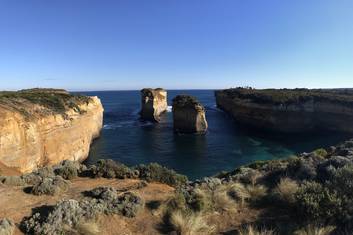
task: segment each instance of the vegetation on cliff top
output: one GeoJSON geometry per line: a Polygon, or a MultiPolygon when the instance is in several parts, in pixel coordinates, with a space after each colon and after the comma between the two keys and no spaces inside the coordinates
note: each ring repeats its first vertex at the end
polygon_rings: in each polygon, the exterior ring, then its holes
{"type": "Polygon", "coordinates": [[[289,89],[261,89],[245,88],[240,87],[236,88],[228,89],[217,91],[216,90],[216,94],[221,93],[232,99],[236,98],[241,99],[248,99],[254,102],[264,104],[299,104],[308,101],[312,100],[317,101],[338,102],[353,107],[353,90],[351,89],[289,89]]]}
{"type": "Polygon", "coordinates": [[[172,100],[173,104],[173,109],[174,107],[187,108],[195,108],[200,107],[198,108],[203,108],[202,104],[194,97],[189,95],[178,95],[172,100]]]}
{"type": "Polygon", "coordinates": [[[35,89],[31,89],[16,91],[4,91],[0,92],[0,104],[10,108],[18,111],[27,116],[28,116],[34,111],[38,114],[42,115],[49,114],[65,114],[66,110],[72,109],[78,112],[82,112],[78,105],[90,102],[91,98],[86,96],[75,94],[71,94],[64,90],[56,89],[41,89],[37,88],[35,89]],[[30,105],[40,105],[42,108],[39,110],[34,110],[30,105]]]}

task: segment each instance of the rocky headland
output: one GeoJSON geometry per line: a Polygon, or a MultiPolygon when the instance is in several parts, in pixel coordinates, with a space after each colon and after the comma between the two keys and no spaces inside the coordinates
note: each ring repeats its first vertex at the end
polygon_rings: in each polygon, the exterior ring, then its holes
{"type": "Polygon", "coordinates": [[[228,113],[238,122],[245,125],[261,129],[289,133],[298,133],[321,130],[353,133],[353,91],[350,89],[266,89],[262,90],[247,88],[235,88],[233,89],[219,90],[215,92],[217,106],[221,109],[228,113]]]}
{"type": "Polygon", "coordinates": [[[160,115],[165,112],[167,111],[167,91],[161,88],[153,89],[149,88],[145,88],[141,90],[141,109],[140,114],[142,119],[145,120],[157,122],[161,121],[160,120],[160,115]]]}
{"type": "Polygon", "coordinates": [[[92,140],[98,137],[103,123],[103,108],[99,98],[70,94],[66,90],[44,89],[32,89],[13,92],[0,92],[0,165],[21,172],[29,172],[40,167],[57,164],[63,160],[67,160],[81,161],[87,158],[92,140]]]}
{"type": "Polygon", "coordinates": [[[173,113],[174,131],[178,133],[206,133],[208,126],[206,119],[205,113],[205,109],[201,103],[195,98],[191,96],[185,95],[178,95],[173,99],[173,103],[172,107],[173,113]]]}

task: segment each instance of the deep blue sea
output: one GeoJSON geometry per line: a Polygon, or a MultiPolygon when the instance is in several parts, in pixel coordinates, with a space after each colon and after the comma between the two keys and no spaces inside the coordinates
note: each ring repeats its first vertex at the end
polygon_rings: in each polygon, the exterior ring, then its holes
{"type": "Polygon", "coordinates": [[[214,90],[168,90],[168,104],[171,105],[172,98],[179,94],[189,94],[195,96],[206,107],[206,116],[209,126],[207,135],[178,135],[173,133],[173,127],[171,107],[163,117],[161,123],[156,124],[139,120],[140,98],[140,91],[129,91],[79,92],[86,95],[97,96],[101,99],[105,110],[104,117],[104,126],[100,138],[94,141],[88,160],[88,164],[93,163],[102,158],[113,159],[130,166],[142,163],[156,162],[173,169],[180,173],[187,175],[190,179],[194,179],[212,175],[224,170],[232,170],[237,167],[258,160],[284,158],[298,153],[336,144],[348,138],[350,136],[330,133],[310,134],[298,136],[288,135],[276,135],[246,130],[232,120],[227,114],[216,108],[214,90]]]}

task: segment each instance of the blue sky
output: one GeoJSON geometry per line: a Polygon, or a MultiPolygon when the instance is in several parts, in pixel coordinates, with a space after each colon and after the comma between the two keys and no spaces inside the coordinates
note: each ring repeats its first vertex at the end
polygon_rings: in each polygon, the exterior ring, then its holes
{"type": "Polygon", "coordinates": [[[353,1],[347,0],[199,0],[74,0],[0,0],[0,89],[17,89],[33,87],[57,87],[73,90],[104,90],[137,89],[144,87],[162,87],[170,89],[191,89],[224,88],[239,86],[270,87],[353,87],[353,1]]]}

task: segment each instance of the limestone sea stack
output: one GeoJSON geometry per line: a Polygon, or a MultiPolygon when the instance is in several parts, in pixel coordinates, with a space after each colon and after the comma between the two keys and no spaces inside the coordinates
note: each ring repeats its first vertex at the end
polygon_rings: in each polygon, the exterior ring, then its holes
{"type": "Polygon", "coordinates": [[[48,165],[54,165],[64,160],[72,160],[81,161],[87,158],[89,153],[90,145],[93,139],[98,137],[103,123],[103,107],[98,97],[90,97],[70,94],[64,90],[44,89],[32,89],[13,92],[0,92],[0,164],[6,167],[15,169],[23,173],[32,171],[40,167],[48,165]]]}
{"type": "Polygon", "coordinates": [[[353,133],[353,89],[265,89],[261,90],[249,88],[234,88],[232,89],[220,90],[215,92],[217,106],[221,109],[228,113],[238,122],[245,126],[249,126],[264,130],[288,133],[296,133],[312,131],[319,131],[323,130],[353,133]]]}
{"type": "Polygon", "coordinates": [[[201,103],[197,101],[197,99],[191,96],[187,95],[177,95],[173,100],[173,107],[172,105],[173,113],[174,131],[178,133],[199,133],[201,134],[206,132],[208,127],[205,114],[205,109],[201,103]]]}
{"type": "Polygon", "coordinates": [[[150,121],[159,122],[160,120],[160,115],[165,112],[167,111],[167,91],[161,88],[153,89],[149,88],[145,88],[141,90],[141,109],[140,114],[142,119],[150,121]]]}

